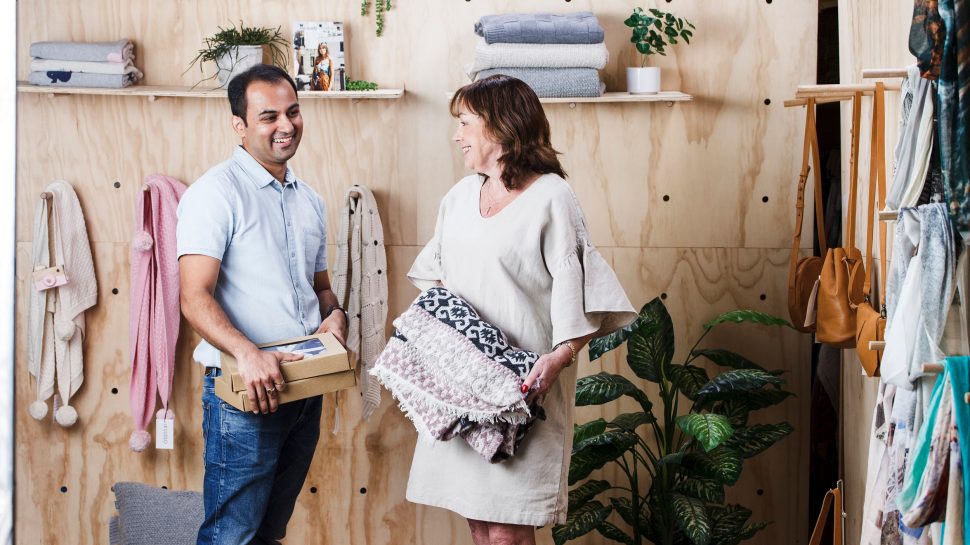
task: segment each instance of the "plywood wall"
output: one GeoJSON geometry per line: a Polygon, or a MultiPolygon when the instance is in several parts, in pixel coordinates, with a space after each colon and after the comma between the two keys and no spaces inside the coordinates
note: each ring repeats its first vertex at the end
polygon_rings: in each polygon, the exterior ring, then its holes
{"type": "MultiPolygon", "coordinates": [[[[662,5],[697,23],[695,42],[657,61],[664,69],[664,88],[691,93],[696,101],[669,107],[662,104],[548,105],[554,141],[588,217],[593,236],[637,306],[662,293],[673,316],[681,354],[699,334],[701,324],[718,313],[743,306],[784,316],[788,249],[791,238],[801,114],[781,107],[799,83],[814,81],[816,2],[719,2],[682,0],[662,5]]],[[[32,389],[24,362],[25,320],[17,328],[17,539],[20,544],[104,544],[112,508],[111,483],[130,479],[184,490],[202,487],[200,373],[189,357],[197,338],[187,326],[182,329],[173,403],[177,419],[176,450],[135,454],[128,450],[127,261],[134,199],[144,177],[158,171],[189,182],[230,154],[235,143],[226,102],[219,100],[23,96],[18,97],[18,317],[26,317],[31,224],[38,193],[51,179],[66,179],[74,185],[85,208],[99,284],[99,304],[89,315],[86,380],[75,401],[81,422],[70,430],[26,415],[32,389]]],[[[456,1],[399,0],[388,15],[384,38],[373,37],[373,20],[360,16],[357,2],[190,0],[114,2],[106,0],[38,0],[18,4],[20,79],[26,78],[31,41],[134,39],[147,84],[192,84],[199,78],[195,69],[183,73],[204,36],[231,22],[289,27],[293,20],[344,20],[350,30],[350,75],[389,87],[407,87],[406,97],[395,101],[304,101],[305,135],[291,167],[331,204],[330,230],[334,232],[337,205],[349,184],[362,183],[374,190],[382,212],[388,249],[391,314],[399,313],[416,293],[403,275],[432,230],[439,199],[466,172],[450,138],[454,128],[446,106],[446,94],[465,82],[461,67],[472,59],[474,22],[485,13],[595,10],[605,27],[611,60],[603,74],[610,90],[623,90],[624,67],[635,61],[622,20],[638,2],[613,0],[456,1]]],[[[288,544],[470,544],[465,523],[452,513],[406,503],[403,495],[416,434],[389,398],[369,421],[360,421],[358,395],[342,394],[338,429],[324,434],[289,530],[288,544]]],[[[753,508],[756,519],[774,522],[754,543],[806,543],[809,349],[804,335],[753,328],[726,329],[710,343],[739,350],[771,367],[787,370],[788,387],[799,395],[762,419],[792,422],[797,432],[769,452],[749,461],[731,498],[753,508]]],[[[581,373],[625,368],[615,355],[593,365],[581,361],[581,373]]],[[[612,408],[579,410],[581,420],[618,412],[612,408]]],[[[334,429],[335,411],[330,399],[321,425],[334,429]]],[[[540,531],[541,543],[551,543],[547,527],[540,531]]]]}
{"type": "MultiPolygon", "coordinates": [[[[908,50],[908,36],[912,13],[912,3],[900,2],[879,3],[839,0],[840,75],[842,83],[862,83],[862,69],[877,68],[901,68],[916,62],[908,50]]],[[[860,537],[872,413],[878,388],[878,380],[864,376],[855,351],[843,351],[842,384],[842,415],[844,422],[842,439],[845,488],[846,538],[848,543],[857,543],[860,537]]],[[[899,117],[899,92],[887,92],[886,111],[886,153],[891,174],[891,159],[897,136],[897,125],[899,117]]],[[[865,98],[861,131],[862,139],[860,166],[860,184],[867,179],[868,168],[871,100],[865,98]]],[[[849,106],[843,106],[842,125],[843,188],[848,186],[848,167],[850,124],[851,117],[849,106]]],[[[865,241],[865,220],[859,210],[857,240],[865,241]]],[[[859,198],[864,199],[867,195],[867,186],[860,189],[859,198]]],[[[845,190],[843,197],[846,206],[848,196],[845,190]]]]}

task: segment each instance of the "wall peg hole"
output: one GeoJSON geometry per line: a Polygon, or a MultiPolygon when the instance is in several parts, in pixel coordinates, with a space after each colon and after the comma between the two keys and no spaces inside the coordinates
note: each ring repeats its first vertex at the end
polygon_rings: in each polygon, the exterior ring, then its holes
{"type": "Polygon", "coordinates": [[[114,394],[118,394],[118,389],[117,387],[113,387],[111,390],[111,393],[114,394]]]}
{"type": "Polygon", "coordinates": [[[661,293],[660,297],[662,300],[666,300],[668,296],[667,297],[667,293],[663,292],[665,293],[661,293]]]}
{"type": "Polygon", "coordinates": [[[366,487],[361,487],[359,491],[361,495],[362,494],[366,494],[367,492],[367,491],[366,487]]]}
{"type": "Polygon", "coordinates": [[[317,492],[317,487],[311,487],[310,489],[310,493],[312,494],[316,494],[317,492]]]}
{"type": "Polygon", "coordinates": [[[114,288],[111,290],[112,294],[113,294],[117,295],[119,292],[118,288],[114,288]]]}
{"type": "Polygon", "coordinates": [[[762,201],[763,203],[767,203],[769,201],[769,197],[766,195],[762,197],[762,201]]]}
{"type": "Polygon", "coordinates": [[[759,297],[761,301],[765,301],[767,298],[766,294],[762,293],[759,297]]]}
{"type": "MultiPolygon", "coordinates": [[[[760,496],[764,495],[764,490],[762,489],[757,489],[756,493],[759,497],[760,496]]],[[[770,3],[770,0],[769,1],[770,3]]]]}
{"type": "Polygon", "coordinates": [[[113,187],[116,188],[120,188],[121,186],[120,182],[117,181],[113,183],[113,187]]]}
{"type": "Polygon", "coordinates": [[[668,195],[663,195],[662,199],[664,202],[668,202],[670,200],[670,196],[668,195]]]}
{"type": "Polygon", "coordinates": [[[65,493],[69,490],[68,489],[66,486],[61,486],[60,488],[60,492],[65,493]]]}

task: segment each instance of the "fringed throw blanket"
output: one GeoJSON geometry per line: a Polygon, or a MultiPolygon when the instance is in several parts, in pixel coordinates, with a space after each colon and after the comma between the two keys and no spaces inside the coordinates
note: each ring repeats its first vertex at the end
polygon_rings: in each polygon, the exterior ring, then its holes
{"type": "Polygon", "coordinates": [[[410,418],[421,435],[443,441],[460,436],[488,462],[498,462],[512,456],[534,420],[543,416],[539,405],[527,406],[520,388],[538,358],[538,354],[513,348],[502,331],[482,319],[468,303],[444,288],[436,287],[423,292],[408,309],[392,323],[397,329],[370,372],[394,395],[405,415],[410,418]]]}

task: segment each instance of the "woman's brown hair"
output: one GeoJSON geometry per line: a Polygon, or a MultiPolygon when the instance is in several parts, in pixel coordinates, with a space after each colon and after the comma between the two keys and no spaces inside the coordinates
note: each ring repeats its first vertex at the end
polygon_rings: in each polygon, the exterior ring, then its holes
{"type": "Polygon", "coordinates": [[[551,145],[550,127],[541,104],[535,92],[521,80],[503,75],[494,75],[461,87],[451,99],[450,112],[456,118],[463,109],[482,118],[487,134],[502,146],[503,154],[498,160],[502,168],[501,180],[508,190],[519,188],[531,173],[545,174],[554,172],[565,179],[566,175],[557,157],[558,153],[551,145]]]}

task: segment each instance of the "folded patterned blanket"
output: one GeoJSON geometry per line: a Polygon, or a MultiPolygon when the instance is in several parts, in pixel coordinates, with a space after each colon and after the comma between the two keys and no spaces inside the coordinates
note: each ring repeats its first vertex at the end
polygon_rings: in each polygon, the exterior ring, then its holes
{"type": "Polygon", "coordinates": [[[98,62],[114,62],[121,63],[133,58],[133,43],[127,39],[122,39],[114,42],[40,42],[32,43],[30,47],[30,56],[36,58],[60,60],[98,62]]]}
{"type": "Polygon", "coordinates": [[[529,14],[504,14],[483,16],[475,25],[475,32],[490,44],[498,43],[587,44],[604,42],[604,32],[595,15],[590,12],[578,12],[580,13],[560,14],[539,13],[529,14]]]}
{"type": "Polygon", "coordinates": [[[606,86],[600,81],[598,70],[591,68],[515,68],[505,67],[479,71],[477,79],[482,79],[495,74],[502,74],[520,79],[531,87],[539,97],[595,97],[602,96],[606,86]]]}
{"type": "Polygon", "coordinates": [[[465,70],[467,74],[473,81],[479,71],[495,68],[506,67],[529,68],[586,68],[601,69],[605,67],[609,58],[609,53],[604,43],[590,44],[543,44],[501,43],[489,44],[482,38],[476,46],[474,63],[465,70]]]}
{"type": "Polygon", "coordinates": [[[536,405],[527,406],[520,388],[538,358],[537,354],[511,347],[504,333],[481,318],[469,304],[446,289],[438,287],[423,292],[406,311],[392,322],[397,329],[370,371],[393,395],[421,435],[443,441],[460,436],[488,462],[498,462],[511,456],[536,418],[543,418],[542,409],[536,405]]]}
{"type": "Polygon", "coordinates": [[[63,60],[41,59],[32,59],[30,67],[32,72],[62,71],[80,73],[115,74],[136,74],[136,78],[140,79],[144,75],[133,63],[131,59],[120,63],[112,62],[70,61],[63,60]]]}
{"type": "Polygon", "coordinates": [[[122,88],[134,84],[141,75],[140,73],[114,74],[103,74],[63,71],[48,71],[44,72],[31,72],[28,77],[28,83],[41,86],[74,87],[103,88],[122,88]]]}

